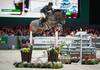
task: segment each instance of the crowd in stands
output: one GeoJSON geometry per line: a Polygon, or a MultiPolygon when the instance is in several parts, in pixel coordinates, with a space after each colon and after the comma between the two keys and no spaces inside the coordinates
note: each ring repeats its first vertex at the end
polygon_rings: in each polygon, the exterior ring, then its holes
{"type": "Polygon", "coordinates": [[[0,36],[3,35],[8,35],[9,36],[13,35],[16,36],[14,35],[20,36],[24,36],[29,34],[29,29],[28,31],[29,27],[27,26],[22,26],[10,27],[4,26],[0,26],[0,36]]]}
{"type": "MultiPolygon", "coordinates": [[[[30,31],[29,33],[29,26],[20,26],[12,27],[0,26],[0,36],[5,35],[12,36],[10,35],[15,36],[24,36],[29,35],[30,31]]],[[[80,30],[80,28],[72,28],[66,27],[68,28],[62,28],[64,29],[59,31],[59,36],[65,36],[71,33],[75,34],[76,32],[80,30]]],[[[100,36],[100,30],[96,28],[88,27],[83,27],[82,30],[85,31],[89,34],[96,36],[100,36]]],[[[37,33],[39,34],[36,33],[32,35],[34,36],[54,36],[55,35],[55,31],[53,27],[52,29],[41,32],[43,33],[37,33]]]]}

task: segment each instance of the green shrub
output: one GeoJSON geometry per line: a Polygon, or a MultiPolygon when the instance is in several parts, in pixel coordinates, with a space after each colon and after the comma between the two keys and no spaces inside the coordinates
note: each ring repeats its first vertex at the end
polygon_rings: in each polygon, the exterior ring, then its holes
{"type": "Polygon", "coordinates": [[[42,68],[48,68],[48,64],[46,63],[42,63],[41,66],[42,64],[42,68]]]}
{"type": "Polygon", "coordinates": [[[27,66],[28,68],[32,68],[32,64],[30,63],[28,63],[27,66]]]}
{"type": "Polygon", "coordinates": [[[85,60],[81,62],[83,63],[81,64],[86,64],[91,65],[98,64],[100,62],[98,60],[94,59],[90,59],[86,61],[85,60]]]}
{"type": "Polygon", "coordinates": [[[20,62],[18,63],[14,63],[15,67],[22,68],[51,68],[56,69],[64,67],[62,66],[64,65],[60,62],[54,62],[42,63],[30,63],[24,62],[20,62]]]}
{"type": "Polygon", "coordinates": [[[32,63],[31,66],[32,68],[36,68],[37,66],[37,64],[32,63]]]}
{"type": "Polygon", "coordinates": [[[19,68],[23,68],[24,67],[23,63],[19,63],[18,66],[19,68]]]}
{"type": "Polygon", "coordinates": [[[33,68],[37,68],[37,63],[33,63],[33,68]]]}
{"type": "Polygon", "coordinates": [[[52,68],[53,64],[52,66],[52,62],[48,62],[48,66],[46,67],[51,68],[52,68]]]}
{"type": "Polygon", "coordinates": [[[14,62],[16,63],[12,64],[16,67],[18,67],[18,62],[14,62]]]}
{"type": "Polygon", "coordinates": [[[23,62],[23,66],[26,68],[30,68],[31,67],[31,63],[25,62],[23,62]]]}
{"type": "Polygon", "coordinates": [[[90,61],[94,64],[98,64],[99,62],[99,61],[95,59],[94,61],[94,59],[90,61]]]}
{"type": "Polygon", "coordinates": [[[60,62],[53,62],[52,64],[52,68],[56,69],[64,67],[62,66],[64,65],[60,62]]]}
{"type": "Polygon", "coordinates": [[[43,65],[44,64],[38,63],[37,64],[37,68],[41,68],[43,65]]]}

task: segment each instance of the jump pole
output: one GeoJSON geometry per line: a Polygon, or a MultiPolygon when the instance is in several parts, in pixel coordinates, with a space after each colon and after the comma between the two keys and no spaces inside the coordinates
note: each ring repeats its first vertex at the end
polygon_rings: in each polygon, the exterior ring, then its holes
{"type": "Polygon", "coordinates": [[[29,28],[30,34],[29,41],[30,39],[30,45],[32,45],[32,37],[33,39],[32,34],[32,28],[30,24],[29,28]]]}

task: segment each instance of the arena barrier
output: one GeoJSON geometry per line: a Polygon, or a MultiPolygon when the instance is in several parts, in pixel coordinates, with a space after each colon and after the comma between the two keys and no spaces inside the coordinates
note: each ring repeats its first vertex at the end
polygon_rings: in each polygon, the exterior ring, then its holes
{"type": "MultiPolygon", "coordinates": [[[[27,39],[25,40],[29,39],[29,36],[0,36],[0,49],[4,48],[5,49],[9,49],[16,48],[17,45],[21,44],[22,39],[27,39]],[[4,42],[3,44],[1,43],[4,42]]],[[[48,48],[54,44],[54,39],[51,39],[55,37],[33,37],[34,41],[33,45],[34,43],[33,48],[48,48]],[[40,40],[40,43],[44,43],[43,44],[39,44],[39,42],[40,40]],[[48,40],[48,41],[47,42],[47,40],[48,40]],[[46,43],[47,43],[47,44],[46,45],[46,43]],[[50,45],[50,43],[51,43],[51,44],[50,45]]],[[[97,48],[100,48],[100,37],[96,37],[95,39],[92,39],[92,45],[97,48]]],[[[59,43],[63,42],[61,40],[65,41],[65,37],[61,37],[60,35],[59,39],[59,43]]]]}

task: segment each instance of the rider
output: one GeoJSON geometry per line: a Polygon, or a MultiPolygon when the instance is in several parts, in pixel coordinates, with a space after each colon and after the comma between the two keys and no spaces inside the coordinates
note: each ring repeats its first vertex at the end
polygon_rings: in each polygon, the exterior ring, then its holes
{"type": "MultiPolygon", "coordinates": [[[[51,2],[49,2],[48,5],[45,6],[39,11],[44,14],[41,15],[45,15],[46,21],[49,14],[53,14],[53,8],[52,10],[53,3],[51,2]]],[[[42,24],[43,19],[42,21],[43,17],[40,22],[40,25],[43,26],[43,22],[42,24]]]]}
{"type": "Polygon", "coordinates": [[[53,8],[52,10],[53,3],[51,2],[49,2],[48,5],[45,6],[39,11],[44,14],[47,19],[48,14],[51,13],[53,14],[53,8]]]}

